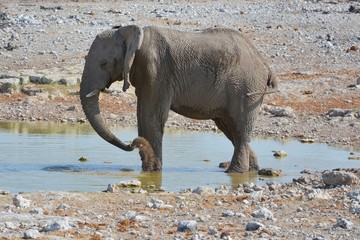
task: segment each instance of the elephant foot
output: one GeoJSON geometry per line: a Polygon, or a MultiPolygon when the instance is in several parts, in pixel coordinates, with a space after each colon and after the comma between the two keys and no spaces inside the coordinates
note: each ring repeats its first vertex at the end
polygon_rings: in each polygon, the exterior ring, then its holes
{"type": "Polygon", "coordinates": [[[256,164],[257,165],[250,164],[249,171],[257,171],[261,168],[258,167],[260,166],[256,164]]]}
{"type": "Polygon", "coordinates": [[[219,168],[228,168],[230,166],[231,162],[229,161],[227,162],[222,162],[219,164],[219,168]]]}
{"type": "Polygon", "coordinates": [[[249,171],[249,168],[245,166],[241,166],[240,164],[230,164],[230,165],[226,171],[224,172],[229,173],[244,173],[249,171]]]}
{"type": "Polygon", "coordinates": [[[227,173],[244,173],[249,171],[247,170],[235,167],[230,167],[224,172],[227,173]]]}

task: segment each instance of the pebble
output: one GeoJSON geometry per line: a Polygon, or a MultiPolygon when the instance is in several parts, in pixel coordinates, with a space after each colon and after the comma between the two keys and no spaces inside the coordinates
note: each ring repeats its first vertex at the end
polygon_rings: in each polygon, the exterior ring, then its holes
{"type": "Polygon", "coordinates": [[[152,198],[150,203],[148,203],[148,206],[155,209],[159,209],[174,208],[174,206],[167,204],[166,204],[161,200],[152,198]]]}
{"type": "Polygon", "coordinates": [[[205,187],[201,186],[202,187],[199,187],[193,190],[193,193],[200,195],[207,195],[214,194],[215,192],[215,190],[210,187],[206,187],[205,185],[205,187]]]}
{"type": "Polygon", "coordinates": [[[255,218],[264,218],[268,220],[275,220],[275,219],[272,212],[266,208],[264,207],[259,207],[261,208],[257,210],[250,214],[255,218]]]}
{"type": "Polygon", "coordinates": [[[178,223],[177,231],[182,232],[196,232],[197,230],[197,222],[193,220],[183,220],[178,223]]]}
{"type": "Polygon", "coordinates": [[[230,210],[227,210],[223,212],[222,215],[222,216],[226,217],[230,217],[235,215],[235,213],[234,212],[230,210]]]}
{"type": "Polygon", "coordinates": [[[46,224],[41,230],[41,231],[46,232],[55,231],[59,230],[64,231],[72,229],[72,228],[76,226],[72,226],[69,222],[67,218],[65,218],[58,220],[54,220],[49,223],[46,224]]]}
{"type": "Polygon", "coordinates": [[[352,222],[347,220],[348,219],[340,218],[339,218],[336,223],[333,227],[334,228],[340,227],[341,228],[349,230],[353,228],[353,224],[352,222]]]}
{"type": "Polygon", "coordinates": [[[41,233],[38,230],[34,229],[27,229],[24,233],[24,234],[23,238],[26,239],[36,239],[42,237],[41,233]]]}
{"type": "Polygon", "coordinates": [[[265,227],[262,223],[258,222],[248,222],[246,225],[245,229],[247,230],[245,231],[256,231],[260,229],[264,229],[265,227]]]}

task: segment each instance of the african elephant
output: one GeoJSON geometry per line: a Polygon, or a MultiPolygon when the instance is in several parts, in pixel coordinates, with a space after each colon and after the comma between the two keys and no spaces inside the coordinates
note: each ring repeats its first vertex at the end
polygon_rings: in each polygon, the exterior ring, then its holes
{"type": "Polygon", "coordinates": [[[101,32],[94,40],[87,55],[80,88],[80,98],[85,113],[94,130],[104,139],[110,143],[126,151],[132,151],[133,147],[124,143],[113,134],[106,126],[100,114],[99,103],[99,93],[117,80],[124,80],[123,91],[126,91],[131,83],[135,88],[137,103],[138,135],[145,138],[151,145],[153,149],[157,168],[152,171],[160,171],[162,167],[162,143],[165,123],[170,110],[190,118],[199,119],[212,119],[220,129],[233,144],[234,150],[230,165],[225,172],[245,172],[258,169],[258,164],[256,156],[249,144],[254,121],[265,94],[277,91],[277,82],[269,67],[251,43],[238,31],[222,28],[213,28],[200,31],[186,32],[152,26],[142,27],[131,25],[101,32]]]}

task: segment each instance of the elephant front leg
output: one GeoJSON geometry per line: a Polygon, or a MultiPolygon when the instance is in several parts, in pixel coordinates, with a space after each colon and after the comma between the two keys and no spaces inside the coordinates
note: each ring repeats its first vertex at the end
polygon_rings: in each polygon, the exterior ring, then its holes
{"type": "Polygon", "coordinates": [[[243,144],[238,147],[235,147],[234,153],[231,161],[230,165],[226,171],[226,173],[241,173],[248,172],[250,167],[249,158],[249,149],[247,148],[247,144],[243,144]]]}
{"type": "Polygon", "coordinates": [[[151,168],[147,167],[145,169],[143,164],[143,171],[147,171],[156,172],[162,170],[162,145],[164,129],[165,123],[167,119],[168,113],[170,107],[161,108],[161,104],[150,105],[151,101],[149,99],[145,99],[146,103],[144,101],[138,100],[137,114],[138,122],[138,135],[145,138],[149,143],[153,151],[153,163],[151,168]]]}
{"type": "Polygon", "coordinates": [[[138,126],[139,136],[143,137],[148,141],[151,146],[153,153],[151,159],[150,159],[146,156],[141,156],[143,161],[142,168],[143,171],[154,172],[161,171],[162,169],[162,144],[163,132],[160,128],[150,127],[146,125],[139,124],[138,126]],[[151,163],[147,162],[151,160],[151,163]]]}

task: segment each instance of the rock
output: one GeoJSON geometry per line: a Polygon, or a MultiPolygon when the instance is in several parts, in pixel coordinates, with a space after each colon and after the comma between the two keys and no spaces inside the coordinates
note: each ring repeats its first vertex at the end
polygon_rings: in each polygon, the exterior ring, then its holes
{"type": "Polygon", "coordinates": [[[201,186],[202,187],[199,187],[193,190],[192,192],[196,194],[203,195],[210,195],[215,193],[214,189],[213,189],[209,187],[205,187],[201,186]]]}
{"type": "Polygon", "coordinates": [[[56,208],[59,210],[69,210],[72,208],[66,204],[61,204],[56,208]]]}
{"type": "Polygon", "coordinates": [[[329,172],[324,172],[322,175],[322,179],[324,183],[324,184],[329,186],[331,185],[335,186],[340,185],[355,185],[360,183],[360,181],[359,179],[354,173],[342,171],[333,171],[329,172]]]}
{"type": "Polygon", "coordinates": [[[231,162],[230,161],[228,162],[222,162],[219,164],[219,168],[228,168],[230,166],[231,162]]]}
{"type": "Polygon", "coordinates": [[[31,201],[22,197],[20,194],[18,194],[13,197],[13,202],[16,207],[21,208],[26,208],[30,207],[31,201]]]}
{"type": "Polygon", "coordinates": [[[230,210],[227,210],[223,212],[222,215],[222,216],[226,217],[230,217],[235,215],[235,213],[234,212],[230,210]]]}
{"type": "Polygon", "coordinates": [[[30,76],[29,77],[29,81],[32,83],[41,84],[41,80],[42,76],[32,75],[30,76]]]}
{"type": "Polygon", "coordinates": [[[16,78],[2,78],[4,79],[0,79],[0,93],[12,93],[17,91],[20,84],[20,79],[16,78]]]}
{"type": "Polygon", "coordinates": [[[275,116],[280,117],[284,117],[295,118],[295,114],[293,109],[289,107],[281,107],[273,106],[265,104],[264,105],[263,103],[262,108],[264,111],[269,113],[275,116]]]}
{"type": "Polygon", "coordinates": [[[259,175],[268,176],[283,176],[286,174],[281,170],[277,170],[270,168],[262,168],[264,169],[260,169],[258,172],[259,175]]]}
{"type": "Polygon", "coordinates": [[[5,190],[0,190],[0,195],[8,195],[11,193],[9,191],[5,190]]]}
{"type": "Polygon", "coordinates": [[[342,109],[334,108],[336,109],[332,109],[328,111],[326,115],[330,117],[343,117],[352,112],[352,110],[346,109],[342,109]]]}
{"type": "Polygon", "coordinates": [[[323,190],[319,189],[311,189],[306,191],[306,194],[309,200],[313,200],[317,199],[328,200],[333,198],[327,193],[323,190]]]}
{"type": "Polygon", "coordinates": [[[120,189],[117,184],[108,184],[107,191],[108,192],[112,193],[119,192],[120,189]]]}
{"type": "Polygon", "coordinates": [[[348,192],[347,194],[347,198],[348,196],[350,200],[356,201],[360,203],[360,190],[356,191],[348,192]]]}
{"type": "Polygon", "coordinates": [[[53,220],[53,221],[45,225],[45,226],[40,230],[44,232],[55,231],[59,230],[64,231],[69,230],[73,228],[73,226],[71,226],[68,220],[69,219],[64,218],[64,219],[57,220],[53,220]]]}
{"type": "Polygon", "coordinates": [[[304,138],[300,140],[302,144],[303,143],[315,143],[315,140],[310,138],[304,138]]]}
{"type": "Polygon", "coordinates": [[[352,213],[356,214],[360,214],[360,204],[353,204],[355,205],[350,206],[349,211],[352,213]]]}
{"type": "Polygon", "coordinates": [[[42,214],[40,215],[44,214],[44,210],[41,208],[33,208],[35,209],[31,209],[30,212],[32,214],[42,214]]]}
{"type": "Polygon", "coordinates": [[[281,150],[274,150],[271,152],[275,153],[272,155],[279,158],[283,158],[287,157],[287,153],[285,151],[281,150]]]}
{"type": "Polygon", "coordinates": [[[274,220],[274,218],[273,213],[266,208],[264,207],[260,207],[260,209],[251,213],[251,217],[252,216],[256,218],[264,218],[268,220],[274,220]]]}
{"type": "Polygon", "coordinates": [[[178,223],[177,231],[182,232],[196,232],[197,230],[197,222],[193,220],[183,220],[178,223]]]}
{"type": "Polygon", "coordinates": [[[40,79],[40,83],[43,84],[51,84],[55,82],[56,81],[52,78],[50,77],[52,76],[44,76],[40,79]]]}
{"type": "Polygon", "coordinates": [[[131,220],[141,222],[145,221],[149,221],[150,220],[149,217],[142,215],[136,215],[134,216],[133,217],[132,215],[131,220]]]}
{"type": "Polygon", "coordinates": [[[83,156],[79,158],[79,161],[82,162],[87,162],[88,160],[88,158],[84,156],[83,156]]]}
{"type": "Polygon", "coordinates": [[[351,156],[347,158],[350,160],[360,160],[360,156],[351,156]]]}
{"type": "Polygon", "coordinates": [[[248,223],[247,223],[245,228],[247,232],[248,231],[257,231],[257,230],[265,228],[266,227],[262,224],[258,222],[250,222],[248,223]]]}
{"type": "Polygon", "coordinates": [[[41,237],[41,233],[38,230],[34,229],[29,229],[24,232],[24,237],[22,238],[27,239],[36,239],[41,237]]]}
{"type": "Polygon", "coordinates": [[[302,184],[309,184],[311,182],[311,178],[307,176],[302,176],[298,178],[294,178],[293,181],[294,182],[302,184]]]}
{"type": "Polygon", "coordinates": [[[343,218],[339,218],[341,219],[338,219],[336,223],[333,227],[334,228],[341,227],[339,228],[347,229],[349,230],[353,228],[353,223],[343,218]]]}
{"type": "Polygon", "coordinates": [[[128,181],[123,181],[117,184],[119,187],[128,188],[136,187],[137,188],[141,187],[141,182],[138,180],[132,180],[128,181]]]}
{"type": "Polygon", "coordinates": [[[171,205],[165,204],[162,200],[156,199],[151,199],[151,203],[148,204],[149,207],[156,209],[162,209],[169,208],[173,208],[173,206],[171,205]]]}
{"type": "Polygon", "coordinates": [[[105,191],[112,193],[121,191],[120,190],[120,188],[140,188],[141,186],[141,182],[137,180],[131,180],[129,181],[123,181],[119,183],[116,183],[108,184],[107,190],[105,191]]]}
{"type": "Polygon", "coordinates": [[[356,85],[360,85],[360,77],[358,77],[356,81],[356,85]]]}
{"type": "Polygon", "coordinates": [[[76,85],[80,82],[80,78],[78,77],[64,77],[66,78],[61,78],[59,82],[61,84],[68,86],[72,86],[76,85]]]}

